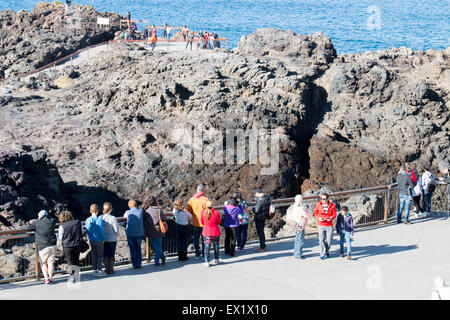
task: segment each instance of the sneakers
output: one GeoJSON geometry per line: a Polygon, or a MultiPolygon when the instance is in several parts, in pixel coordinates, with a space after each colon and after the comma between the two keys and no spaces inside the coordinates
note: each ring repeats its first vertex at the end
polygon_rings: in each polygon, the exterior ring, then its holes
{"type": "Polygon", "coordinates": [[[409,221],[405,221],[407,222],[404,222],[404,224],[409,225],[413,224],[409,221]]]}
{"type": "Polygon", "coordinates": [[[195,259],[198,260],[202,260],[202,257],[200,256],[195,256],[195,259]]]}
{"type": "Polygon", "coordinates": [[[322,260],[325,260],[327,258],[324,256],[320,256],[321,261],[322,260]]]}
{"type": "Polygon", "coordinates": [[[220,263],[220,259],[215,259],[214,262],[215,265],[218,265],[220,263]]]}
{"type": "Polygon", "coordinates": [[[44,284],[46,284],[47,285],[53,283],[49,280],[44,280],[44,284]]]}
{"type": "Polygon", "coordinates": [[[209,262],[205,262],[204,265],[206,267],[210,267],[210,263],[209,262]]]}
{"type": "Polygon", "coordinates": [[[99,277],[105,277],[106,275],[107,274],[103,271],[101,270],[94,270],[97,272],[93,274],[96,276],[99,277]]]}
{"type": "Polygon", "coordinates": [[[166,257],[164,255],[161,259],[161,264],[164,265],[165,265],[166,261],[166,257]]]}
{"type": "Polygon", "coordinates": [[[326,255],[327,259],[328,258],[330,257],[330,253],[327,252],[326,255]]]}
{"type": "Polygon", "coordinates": [[[242,248],[236,248],[236,251],[240,252],[245,250],[242,248]]]}
{"type": "Polygon", "coordinates": [[[351,255],[348,255],[347,258],[347,260],[351,260],[351,255]]]}
{"type": "Polygon", "coordinates": [[[256,249],[256,251],[261,252],[266,252],[266,248],[260,248],[256,249]]]}
{"type": "Polygon", "coordinates": [[[344,258],[342,257],[344,257],[344,253],[340,253],[340,257],[344,258]]]}

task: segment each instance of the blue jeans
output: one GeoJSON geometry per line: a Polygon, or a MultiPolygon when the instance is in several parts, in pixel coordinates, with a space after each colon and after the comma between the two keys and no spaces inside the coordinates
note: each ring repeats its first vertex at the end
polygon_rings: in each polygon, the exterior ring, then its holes
{"type": "Polygon", "coordinates": [[[194,225],[193,230],[193,243],[195,251],[195,256],[198,257],[201,255],[202,256],[204,256],[203,240],[202,231],[203,228],[201,227],[195,227],[194,225]],[[202,248],[200,252],[200,237],[201,239],[201,244],[202,248]]]}
{"type": "MultiPolygon", "coordinates": [[[[205,244],[204,251],[205,249],[205,256],[204,254],[205,262],[209,262],[210,260],[210,248],[211,244],[205,244]]],[[[219,242],[213,242],[214,255],[216,260],[220,259],[219,258],[219,242]]]]}
{"type": "Polygon", "coordinates": [[[249,223],[243,225],[241,225],[238,227],[236,235],[237,245],[238,248],[243,249],[247,241],[247,234],[249,223]]]}
{"type": "Polygon", "coordinates": [[[431,210],[431,201],[433,193],[434,192],[428,192],[428,193],[424,191],[423,198],[423,208],[424,212],[430,212],[431,210]]]}
{"type": "Polygon", "coordinates": [[[302,256],[304,241],[305,228],[300,232],[295,234],[294,249],[294,256],[295,258],[299,258],[302,256]]]}
{"type": "Polygon", "coordinates": [[[143,238],[142,236],[134,237],[128,236],[127,238],[128,244],[130,251],[130,256],[133,267],[137,267],[141,266],[142,262],[142,252],[141,245],[143,238]]]}
{"type": "Polygon", "coordinates": [[[400,203],[397,215],[397,221],[400,222],[401,222],[403,208],[405,208],[405,215],[404,222],[408,222],[409,214],[412,201],[412,197],[406,195],[400,194],[399,197],[400,203]]]}
{"type": "Polygon", "coordinates": [[[346,242],[347,250],[346,255],[347,253],[347,256],[351,255],[351,237],[350,239],[351,232],[345,231],[341,231],[340,234],[340,253],[344,253],[344,242],[346,242]]]}
{"type": "Polygon", "coordinates": [[[162,238],[152,238],[150,239],[155,253],[155,265],[159,265],[159,260],[165,257],[164,253],[162,249],[162,238]]]}

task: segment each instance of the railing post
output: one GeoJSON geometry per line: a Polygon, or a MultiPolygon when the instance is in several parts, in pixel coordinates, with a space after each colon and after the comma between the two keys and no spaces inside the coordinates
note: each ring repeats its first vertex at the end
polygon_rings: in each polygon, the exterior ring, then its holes
{"type": "Polygon", "coordinates": [[[36,277],[36,281],[40,281],[40,266],[39,255],[37,245],[35,242],[35,267],[36,277]]]}
{"type": "Polygon", "coordinates": [[[388,187],[386,192],[385,195],[384,218],[384,222],[386,225],[388,218],[389,211],[390,193],[390,188],[388,187]]]}
{"type": "Polygon", "coordinates": [[[148,263],[150,263],[151,259],[151,249],[150,242],[148,237],[146,237],[146,258],[148,263]]]}

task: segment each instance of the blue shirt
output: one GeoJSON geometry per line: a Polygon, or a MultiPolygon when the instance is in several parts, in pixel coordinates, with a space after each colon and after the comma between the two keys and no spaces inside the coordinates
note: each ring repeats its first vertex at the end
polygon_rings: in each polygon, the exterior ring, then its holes
{"type": "Polygon", "coordinates": [[[143,218],[143,214],[142,210],[139,209],[135,207],[131,209],[126,211],[124,215],[127,218],[126,235],[130,237],[143,237],[144,235],[143,218]]]}
{"type": "Polygon", "coordinates": [[[103,220],[99,217],[95,217],[91,216],[86,220],[85,225],[86,230],[90,241],[95,242],[100,242],[105,240],[105,234],[103,220]]]}

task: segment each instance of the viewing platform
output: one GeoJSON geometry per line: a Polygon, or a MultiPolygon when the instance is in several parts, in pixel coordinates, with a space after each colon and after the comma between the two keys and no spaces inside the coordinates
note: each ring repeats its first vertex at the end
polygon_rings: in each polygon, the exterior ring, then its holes
{"type": "Polygon", "coordinates": [[[434,279],[439,276],[448,281],[450,280],[448,245],[450,241],[450,220],[446,214],[435,214],[428,218],[412,219],[412,225],[398,224],[393,222],[383,225],[365,227],[355,230],[351,261],[339,256],[339,247],[338,236],[334,233],[331,251],[331,257],[323,261],[319,259],[319,244],[316,236],[306,236],[304,250],[305,260],[293,258],[293,239],[273,241],[268,243],[266,252],[260,253],[256,252],[257,245],[251,245],[234,257],[225,256],[221,249],[220,256],[222,262],[218,265],[206,268],[201,260],[195,260],[191,254],[187,262],[178,262],[175,257],[169,257],[165,266],[156,267],[152,264],[143,264],[142,269],[132,269],[129,265],[116,267],[115,275],[102,278],[93,277],[92,271],[81,272],[81,282],[71,288],[67,282],[67,276],[56,276],[54,285],[45,285],[41,282],[32,281],[9,283],[0,285],[0,299],[126,299],[154,299],[159,300],[182,299],[256,299],[292,300],[297,299],[429,299],[434,289],[434,279]]]}

